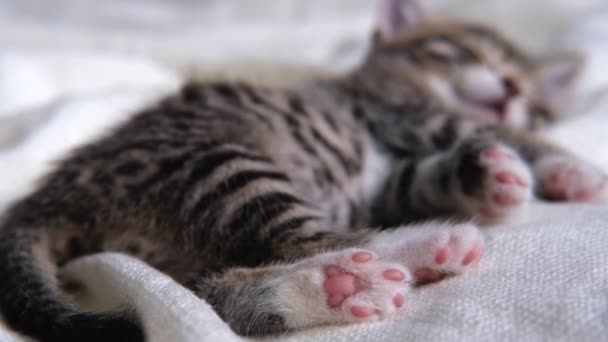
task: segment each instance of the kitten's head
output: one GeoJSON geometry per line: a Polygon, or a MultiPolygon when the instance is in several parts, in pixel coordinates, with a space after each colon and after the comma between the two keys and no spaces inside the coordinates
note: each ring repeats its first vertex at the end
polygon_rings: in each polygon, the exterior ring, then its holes
{"type": "Polygon", "coordinates": [[[374,36],[374,44],[363,68],[381,68],[384,74],[389,73],[392,78],[402,75],[409,83],[413,79],[434,94],[444,106],[463,113],[480,117],[491,122],[522,128],[536,128],[556,119],[571,92],[582,66],[582,59],[576,55],[565,55],[548,60],[538,60],[529,56],[501,35],[482,25],[460,22],[427,20],[416,0],[380,0],[381,5],[378,18],[378,29],[374,36]]]}

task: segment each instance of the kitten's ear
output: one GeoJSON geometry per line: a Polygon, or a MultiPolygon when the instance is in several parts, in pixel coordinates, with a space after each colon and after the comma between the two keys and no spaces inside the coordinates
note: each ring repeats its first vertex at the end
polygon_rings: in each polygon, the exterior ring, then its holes
{"type": "Polygon", "coordinates": [[[384,41],[389,41],[408,31],[421,23],[424,19],[423,11],[418,0],[379,0],[376,39],[380,39],[384,41]]]}
{"type": "Polygon", "coordinates": [[[541,63],[537,71],[541,81],[545,98],[552,104],[558,105],[571,96],[578,80],[580,79],[585,63],[584,59],[582,55],[571,53],[573,54],[565,54],[556,58],[552,58],[541,63]]]}

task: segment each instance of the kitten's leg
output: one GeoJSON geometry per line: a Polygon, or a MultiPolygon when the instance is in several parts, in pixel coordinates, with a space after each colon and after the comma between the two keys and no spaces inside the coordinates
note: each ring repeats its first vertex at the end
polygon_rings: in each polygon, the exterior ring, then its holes
{"type": "Polygon", "coordinates": [[[330,324],[342,324],[378,320],[386,317],[407,305],[408,291],[413,281],[421,283],[439,280],[447,275],[460,274],[471,268],[482,256],[484,244],[480,231],[472,224],[455,225],[435,223],[429,223],[411,227],[401,227],[371,234],[364,248],[352,248],[318,254],[290,264],[255,268],[243,268],[233,269],[216,277],[202,279],[193,287],[196,293],[207,300],[235,331],[242,334],[259,336],[280,333],[291,330],[330,324]]]}
{"type": "Polygon", "coordinates": [[[379,205],[381,218],[389,218],[389,225],[399,224],[405,219],[421,219],[441,216],[465,219],[475,218],[484,223],[492,223],[506,220],[520,212],[531,198],[532,180],[531,172],[523,159],[511,148],[495,140],[482,137],[471,137],[453,148],[421,159],[401,161],[389,180],[383,199],[379,205]]]}
{"type": "Polygon", "coordinates": [[[196,292],[202,297],[208,300],[233,329],[240,334],[258,336],[280,333],[296,329],[331,324],[339,324],[378,320],[386,317],[403,307],[411,278],[408,271],[401,264],[381,260],[371,251],[360,249],[347,249],[339,251],[323,253],[288,265],[280,265],[254,269],[248,268],[233,269],[215,278],[202,280],[197,286],[196,292]]]}
{"type": "Polygon", "coordinates": [[[521,154],[532,166],[537,185],[536,190],[539,196],[546,199],[560,201],[592,202],[603,203],[608,203],[608,177],[605,172],[590,163],[579,158],[564,149],[549,142],[536,135],[525,132],[516,131],[505,128],[497,128],[493,133],[501,139],[505,141],[518,150],[521,154]]]}

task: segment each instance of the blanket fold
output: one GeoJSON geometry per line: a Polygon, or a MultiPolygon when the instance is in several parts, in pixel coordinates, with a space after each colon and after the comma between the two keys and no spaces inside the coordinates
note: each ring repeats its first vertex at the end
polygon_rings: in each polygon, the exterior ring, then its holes
{"type": "MultiPolygon", "coordinates": [[[[18,16],[27,13],[20,2],[0,1],[0,18],[3,26],[0,32],[0,173],[0,209],[32,188],[34,181],[70,148],[89,141],[137,110],[176,88],[185,65],[172,65],[166,61],[187,60],[220,67],[218,63],[242,55],[271,62],[289,62],[343,69],[353,63],[361,51],[370,23],[370,1],[340,0],[340,6],[321,0],[315,2],[256,0],[262,10],[277,5],[274,19],[231,30],[240,23],[238,1],[208,2],[215,12],[204,12],[222,19],[224,26],[199,27],[197,33],[211,32],[211,41],[227,41],[224,51],[220,43],[211,51],[187,30],[183,40],[144,34],[135,29],[124,36],[133,45],[93,30],[69,30],[79,25],[100,25],[83,20],[62,26],[54,22],[34,25],[32,18],[18,16]],[[305,25],[295,19],[303,12],[316,19],[305,25]],[[90,48],[99,43],[112,54],[90,48]],[[141,52],[160,53],[148,59],[141,56],[141,52]],[[233,13],[221,6],[235,7],[233,13]],[[252,27],[260,29],[245,36],[252,27]],[[55,46],[58,38],[64,50],[55,46]]],[[[414,290],[406,300],[404,312],[382,323],[323,327],[265,339],[269,341],[345,341],[602,341],[608,336],[608,208],[567,204],[554,205],[534,203],[524,221],[484,230],[489,240],[485,257],[475,272],[414,290]]],[[[608,171],[608,52],[608,4],[603,0],[574,1],[568,0],[510,0],[490,2],[483,0],[428,0],[429,6],[455,15],[481,19],[505,29],[538,51],[551,52],[557,45],[583,51],[589,62],[581,83],[579,110],[584,110],[545,134],[608,171]]],[[[134,307],[141,319],[150,342],[191,342],[241,341],[204,301],[163,274],[126,255],[107,253],[78,259],[63,270],[63,275],[83,285],[75,298],[84,309],[106,310],[122,306],[134,307]]],[[[177,30],[193,19],[183,0],[174,8],[167,2],[157,11],[154,1],[146,4],[150,14],[174,13],[164,18],[177,30]]],[[[0,319],[0,342],[31,341],[7,329],[0,319]]],[[[130,7],[136,0],[108,0],[130,7]]],[[[90,11],[95,20],[103,20],[107,14],[90,11]]],[[[70,4],[73,0],[57,0],[53,5],[70,4]]],[[[196,5],[205,8],[206,1],[196,5]]]]}

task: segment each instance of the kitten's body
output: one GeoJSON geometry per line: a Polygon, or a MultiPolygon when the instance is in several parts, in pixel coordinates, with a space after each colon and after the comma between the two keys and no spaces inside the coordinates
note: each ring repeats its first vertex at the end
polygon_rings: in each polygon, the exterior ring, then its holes
{"type": "MultiPolygon", "coordinates": [[[[386,315],[403,306],[409,281],[434,281],[444,273],[462,273],[480,257],[484,242],[474,225],[428,224],[379,232],[374,227],[393,227],[406,222],[438,218],[488,222],[501,221],[521,210],[532,195],[533,179],[538,180],[537,194],[564,200],[600,200],[607,193],[604,175],[555,147],[539,141],[524,131],[547,119],[551,110],[531,79],[501,86],[499,93],[485,91],[480,102],[501,100],[501,109],[492,111],[485,107],[467,111],[466,103],[449,102],[454,89],[468,90],[466,80],[453,89],[446,82],[455,78],[447,68],[421,66],[430,60],[459,61],[462,71],[479,64],[508,66],[511,77],[524,77],[533,68],[510,54],[511,63],[492,61],[465,52],[477,51],[464,39],[449,36],[461,29],[466,39],[480,32],[477,27],[460,25],[428,30],[377,45],[361,68],[339,79],[322,80],[283,90],[231,83],[193,84],[139,115],[103,139],[77,150],[29,196],[12,207],[4,218],[0,232],[0,308],[12,326],[47,341],[141,340],[139,328],[122,317],[79,313],[63,300],[53,277],[57,267],[81,255],[109,250],[130,253],[168,274],[205,299],[241,334],[260,335],[325,324],[355,322],[386,315]],[[509,122],[512,113],[524,110],[531,115],[509,122]],[[444,46],[424,46],[439,39],[444,46]],[[411,69],[417,60],[420,70],[411,69]]],[[[501,40],[492,52],[512,51],[501,40]]],[[[483,90],[491,89],[497,80],[489,80],[483,90]]]]}

